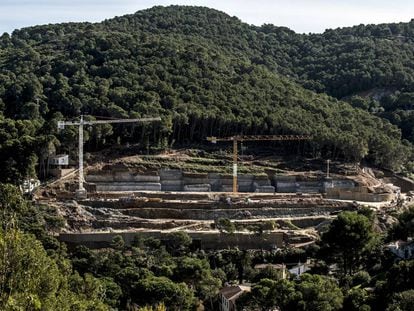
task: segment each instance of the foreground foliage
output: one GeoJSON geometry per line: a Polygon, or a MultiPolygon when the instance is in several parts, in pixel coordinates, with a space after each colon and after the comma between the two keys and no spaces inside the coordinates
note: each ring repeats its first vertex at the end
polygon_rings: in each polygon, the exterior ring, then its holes
{"type": "MultiPolygon", "coordinates": [[[[193,310],[203,307],[207,310],[218,310],[219,291],[225,283],[236,284],[242,282],[252,282],[252,290],[237,301],[246,310],[316,310],[320,311],[347,310],[411,310],[413,284],[414,260],[402,260],[396,263],[384,249],[382,242],[372,230],[376,215],[365,209],[355,212],[343,212],[332,223],[318,245],[307,250],[285,249],[274,251],[243,251],[236,249],[214,251],[192,250],[191,238],[183,232],[173,232],[164,242],[153,238],[135,239],[132,246],[126,246],[120,235],[114,238],[110,248],[93,250],[80,246],[69,252],[44,230],[43,224],[50,228],[55,228],[50,224],[59,224],[51,210],[45,214],[42,208],[25,201],[14,186],[0,184],[1,225],[0,236],[0,309],[6,310],[193,310]],[[316,259],[311,270],[297,278],[282,279],[282,273],[271,266],[263,270],[253,269],[256,264],[270,263],[305,262],[308,257],[316,259]],[[330,235],[337,235],[337,239],[333,241],[330,235]]],[[[412,208],[399,215],[400,222],[390,229],[389,236],[414,221],[412,208]]],[[[412,231],[404,231],[408,238],[412,237],[412,231]]]]}

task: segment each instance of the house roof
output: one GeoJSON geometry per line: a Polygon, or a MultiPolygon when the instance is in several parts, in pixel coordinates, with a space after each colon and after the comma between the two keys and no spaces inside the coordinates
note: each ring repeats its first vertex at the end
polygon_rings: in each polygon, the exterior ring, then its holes
{"type": "Polygon", "coordinates": [[[394,248],[398,249],[403,248],[410,247],[414,246],[414,241],[409,241],[397,240],[392,242],[387,245],[388,248],[394,248]]]}
{"type": "Polygon", "coordinates": [[[263,264],[256,264],[254,267],[254,268],[259,270],[268,268],[269,267],[278,270],[287,268],[286,267],[286,266],[282,264],[273,264],[265,263],[263,264]]]}
{"type": "Polygon", "coordinates": [[[219,291],[221,295],[223,295],[227,300],[231,300],[233,301],[237,299],[243,292],[250,292],[251,288],[250,286],[236,285],[238,286],[228,286],[223,288],[219,291]]]}

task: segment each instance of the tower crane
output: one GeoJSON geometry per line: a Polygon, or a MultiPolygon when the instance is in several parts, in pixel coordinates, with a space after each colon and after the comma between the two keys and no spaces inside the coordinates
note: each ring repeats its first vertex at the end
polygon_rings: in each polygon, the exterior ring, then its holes
{"type": "Polygon", "coordinates": [[[214,144],[220,141],[233,141],[233,193],[237,193],[238,185],[237,181],[238,175],[238,142],[249,141],[291,141],[310,140],[312,137],[308,135],[237,135],[229,137],[207,137],[207,140],[214,144]]]}
{"type": "Polygon", "coordinates": [[[84,181],[83,160],[83,147],[84,143],[83,138],[83,129],[84,125],[108,124],[119,123],[124,123],[147,122],[159,121],[162,119],[159,117],[137,118],[135,119],[123,119],[101,120],[85,120],[81,114],[80,121],[58,121],[58,129],[60,130],[65,128],[65,126],[78,126],[79,132],[78,150],[79,156],[78,185],[78,189],[76,192],[76,196],[79,198],[86,198],[86,191],[83,185],[84,181]]]}

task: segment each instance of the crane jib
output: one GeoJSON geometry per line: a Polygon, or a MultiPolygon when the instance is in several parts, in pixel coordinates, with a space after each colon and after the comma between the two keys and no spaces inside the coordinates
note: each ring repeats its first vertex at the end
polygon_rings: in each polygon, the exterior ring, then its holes
{"type": "Polygon", "coordinates": [[[83,125],[109,124],[126,123],[144,122],[148,122],[161,121],[161,117],[134,118],[136,119],[123,119],[101,120],[84,120],[82,114],[79,121],[58,121],[57,125],[59,129],[64,129],[65,126],[79,126],[79,138],[78,140],[79,144],[78,148],[79,156],[79,172],[78,170],[79,179],[78,181],[79,185],[78,189],[76,193],[79,198],[83,198],[86,197],[86,191],[83,185],[84,181],[83,164],[83,125]]]}

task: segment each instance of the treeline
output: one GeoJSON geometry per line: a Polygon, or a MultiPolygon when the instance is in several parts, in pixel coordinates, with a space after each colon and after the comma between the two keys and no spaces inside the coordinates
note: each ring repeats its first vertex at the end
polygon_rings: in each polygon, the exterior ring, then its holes
{"type": "MultiPolygon", "coordinates": [[[[401,131],[386,120],[372,115],[369,109],[356,109],[351,105],[315,91],[337,96],[344,95],[332,82],[343,88],[354,84],[361,85],[357,77],[343,74],[344,67],[355,50],[349,49],[349,56],[340,61],[329,58],[339,52],[323,35],[307,36],[299,35],[287,29],[266,25],[262,27],[249,26],[220,12],[204,8],[171,6],[167,8],[158,7],[95,24],[73,23],[31,27],[14,31],[12,35],[4,34],[0,37],[0,164],[9,171],[0,177],[2,181],[16,182],[41,171],[47,157],[55,151],[74,151],[76,130],[71,127],[60,133],[56,129],[56,120],[78,118],[80,114],[120,118],[161,115],[163,122],[154,125],[104,126],[87,129],[87,149],[92,150],[118,143],[140,143],[144,148],[149,145],[164,148],[173,144],[185,144],[203,141],[207,135],[226,136],[236,134],[310,134],[314,139],[303,147],[304,154],[357,161],[365,158],[378,165],[398,170],[411,156],[411,144],[401,141],[401,131]],[[313,60],[306,56],[304,51],[318,58],[318,50],[326,50],[327,57],[313,60]],[[344,66],[330,72],[326,66],[344,66]],[[305,47],[310,41],[314,46],[305,47]]],[[[385,53],[386,72],[394,72],[389,61],[397,61],[399,57],[385,53]]],[[[374,70],[364,59],[362,67],[374,70]]],[[[403,72],[410,76],[410,70],[401,67],[403,72]]],[[[407,62],[411,61],[407,51],[407,62]]]]}

